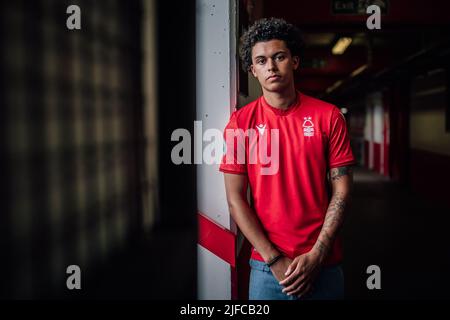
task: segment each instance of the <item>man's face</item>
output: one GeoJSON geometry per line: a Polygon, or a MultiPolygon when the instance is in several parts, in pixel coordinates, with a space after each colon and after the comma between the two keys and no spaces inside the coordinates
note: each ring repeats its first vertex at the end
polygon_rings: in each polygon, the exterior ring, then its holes
{"type": "Polygon", "coordinates": [[[272,40],[264,42],[257,42],[252,49],[252,61],[251,70],[253,74],[258,80],[265,91],[275,92],[281,92],[294,84],[293,71],[297,69],[299,65],[299,58],[296,56],[292,57],[290,51],[283,40],[272,40]]]}

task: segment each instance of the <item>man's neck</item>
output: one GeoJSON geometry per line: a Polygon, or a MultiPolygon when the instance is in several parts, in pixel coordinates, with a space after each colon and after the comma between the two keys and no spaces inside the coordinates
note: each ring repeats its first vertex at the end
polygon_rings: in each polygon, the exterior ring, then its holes
{"type": "Polygon", "coordinates": [[[297,98],[296,93],[297,95],[295,88],[293,87],[281,92],[271,92],[263,90],[263,93],[264,97],[268,104],[276,108],[282,109],[286,109],[288,108],[295,103],[297,98]]]}

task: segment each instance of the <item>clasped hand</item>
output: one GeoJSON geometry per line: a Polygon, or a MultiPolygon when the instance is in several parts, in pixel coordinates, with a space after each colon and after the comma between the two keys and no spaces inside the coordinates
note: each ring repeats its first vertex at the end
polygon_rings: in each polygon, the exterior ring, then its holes
{"type": "Polygon", "coordinates": [[[312,251],[301,255],[292,260],[286,257],[273,265],[271,269],[275,277],[284,288],[282,291],[288,295],[295,295],[299,297],[303,297],[312,290],[312,286],[321,266],[321,258],[312,251]]]}

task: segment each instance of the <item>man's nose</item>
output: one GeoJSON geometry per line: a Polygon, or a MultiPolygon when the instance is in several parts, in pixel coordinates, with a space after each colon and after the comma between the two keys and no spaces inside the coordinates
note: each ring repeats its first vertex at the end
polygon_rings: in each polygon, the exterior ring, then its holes
{"type": "Polygon", "coordinates": [[[268,67],[268,71],[272,71],[277,70],[277,67],[275,61],[272,59],[268,59],[267,66],[268,67]]]}

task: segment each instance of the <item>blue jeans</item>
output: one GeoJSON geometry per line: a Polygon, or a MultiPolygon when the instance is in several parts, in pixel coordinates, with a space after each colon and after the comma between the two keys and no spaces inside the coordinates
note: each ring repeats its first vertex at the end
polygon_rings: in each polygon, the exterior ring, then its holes
{"type": "Polygon", "coordinates": [[[280,285],[273,275],[269,267],[263,262],[254,259],[250,259],[250,264],[251,268],[249,288],[249,300],[340,300],[344,298],[344,280],[343,271],[341,265],[322,267],[314,282],[312,291],[307,296],[300,298],[293,296],[289,296],[282,292],[283,286],[280,285]]]}

